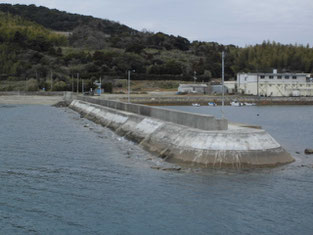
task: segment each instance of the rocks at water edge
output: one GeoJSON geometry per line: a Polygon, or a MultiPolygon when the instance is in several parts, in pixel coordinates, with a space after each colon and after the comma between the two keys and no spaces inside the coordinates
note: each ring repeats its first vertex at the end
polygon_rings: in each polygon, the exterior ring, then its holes
{"type": "Polygon", "coordinates": [[[306,154],[313,154],[313,149],[305,149],[304,152],[306,154]]]}
{"type": "Polygon", "coordinates": [[[156,166],[152,166],[149,168],[153,169],[167,171],[180,171],[181,169],[181,167],[166,167],[156,166]]]}
{"type": "Polygon", "coordinates": [[[58,108],[67,107],[68,107],[68,103],[65,101],[61,101],[57,103],[51,106],[53,106],[58,108]]]}

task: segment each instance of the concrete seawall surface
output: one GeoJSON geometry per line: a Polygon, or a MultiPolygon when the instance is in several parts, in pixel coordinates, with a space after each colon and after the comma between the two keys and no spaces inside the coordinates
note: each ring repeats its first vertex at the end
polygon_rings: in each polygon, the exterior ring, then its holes
{"type": "Polygon", "coordinates": [[[148,106],[146,105],[135,104],[116,101],[95,99],[87,97],[82,96],[78,96],[77,99],[83,101],[111,108],[118,110],[124,111],[157,119],[174,123],[186,126],[206,130],[227,130],[228,126],[228,121],[225,119],[217,119],[211,115],[207,115],[195,114],[181,111],[177,111],[169,109],[148,106]]]}
{"type": "Polygon", "coordinates": [[[266,131],[259,129],[247,128],[229,124],[227,130],[204,130],[190,127],[138,114],[102,106],[79,100],[73,100],[69,107],[83,115],[87,118],[112,129],[118,134],[139,143],[143,148],[168,160],[174,162],[183,162],[192,165],[198,165],[208,167],[233,167],[237,168],[244,167],[270,167],[295,161],[266,131]]]}

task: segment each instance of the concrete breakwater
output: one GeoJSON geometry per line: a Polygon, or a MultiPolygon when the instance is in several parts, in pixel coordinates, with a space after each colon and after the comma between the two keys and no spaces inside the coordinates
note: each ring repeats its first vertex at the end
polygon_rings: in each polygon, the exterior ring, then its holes
{"type": "Polygon", "coordinates": [[[77,97],[78,99],[72,101],[69,107],[85,116],[87,118],[112,129],[118,134],[139,143],[143,148],[162,157],[172,162],[182,162],[194,165],[199,165],[207,167],[259,167],[274,166],[295,161],[267,132],[261,129],[249,128],[232,124],[228,124],[226,120],[219,120],[209,115],[206,120],[200,115],[199,120],[210,123],[204,125],[207,129],[196,127],[192,127],[186,124],[196,118],[196,114],[175,111],[140,105],[112,101],[98,105],[99,101],[91,98],[77,97]],[[176,122],[181,118],[190,120],[184,124],[176,122]],[[169,115],[173,115],[172,121],[167,120],[169,115]],[[177,112],[182,114],[171,114],[170,112],[177,113],[177,112]],[[166,117],[161,117],[163,113],[166,117]],[[114,108],[108,106],[117,106],[114,108]],[[109,105],[104,107],[103,104],[109,105]]]}
{"type": "Polygon", "coordinates": [[[144,116],[182,125],[185,126],[206,130],[227,130],[228,125],[228,121],[225,119],[217,119],[211,115],[206,115],[196,114],[173,110],[137,104],[127,103],[109,100],[96,99],[82,96],[78,96],[76,99],[103,106],[111,108],[115,110],[119,110],[144,116]]]}

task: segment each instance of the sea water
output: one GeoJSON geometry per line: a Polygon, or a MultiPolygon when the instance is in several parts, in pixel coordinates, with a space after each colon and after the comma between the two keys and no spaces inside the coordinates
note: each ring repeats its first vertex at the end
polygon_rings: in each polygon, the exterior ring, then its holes
{"type": "MultiPolygon", "coordinates": [[[[242,170],[197,169],[183,167],[181,171],[166,171],[154,169],[154,166],[164,166],[168,168],[170,164],[144,151],[138,146],[113,133],[109,130],[84,119],[71,110],[39,105],[30,105],[16,106],[0,105],[0,234],[313,234],[313,156],[303,154],[304,148],[313,147],[313,106],[229,107],[225,110],[225,116],[233,121],[261,125],[296,158],[296,162],[276,168],[266,169],[242,170]]],[[[189,111],[220,115],[220,107],[169,107],[189,111]]]]}

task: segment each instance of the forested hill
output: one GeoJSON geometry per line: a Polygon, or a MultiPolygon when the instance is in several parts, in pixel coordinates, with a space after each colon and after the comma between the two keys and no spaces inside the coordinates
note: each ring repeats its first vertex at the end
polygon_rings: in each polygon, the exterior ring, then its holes
{"type": "MultiPolygon", "coordinates": [[[[115,78],[125,78],[125,71],[129,69],[135,69],[134,79],[163,80],[192,80],[195,71],[199,81],[207,81],[221,76],[221,52],[226,51],[225,70],[226,80],[235,77],[237,72],[268,72],[275,68],[279,71],[300,72],[313,73],[313,50],[310,46],[292,45],[283,45],[278,43],[265,41],[261,44],[242,48],[232,45],[224,45],[213,42],[190,41],[183,37],[170,35],[162,33],[140,32],[129,27],[112,21],[74,14],[44,7],[20,5],[0,4],[0,80],[24,80],[33,78],[33,86],[28,87],[48,88],[47,81],[52,79],[56,85],[52,89],[70,89],[71,77],[79,73],[81,78],[86,80],[86,84],[91,84],[101,76],[108,79],[115,78]]],[[[11,87],[1,87],[0,81],[0,90],[15,89],[11,87]]]]}
{"type": "Polygon", "coordinates": [[[50,9],[45,7],[32,5],[22,5],[0,4],[0,11],[9,13],[13,15],[17,15],[37,23],[45,27],[56,31],[71,32],[70,42],[71,46],[83,46],[90,49],[102,49],[106,46],[110,46],[112,42],[111,38],[124,36],[128,37],[137,33],[137,31],[119,23],[108,20],[95,18],[91,16],[86,16],[69,13],[55,9],[50,9]]]}
{"type": "Polygon", "coordinates": [[[161,33],[155,34],[147,32],[141,32],[119,23],[104,19],[95,18],[91,16],[85,16],[47,8],[42,6],[38,7],[34,5],[20,5],[0,4],[0,11],[9,13],[13,15],[17,15],[29,20],[33,21],[49,29],[57,31],[71,32],[69,39],[69,45],[75,47],[82,47],[99,50],[109,47],[122,48],[132,47],[134,48],[140,45],[140,47],[150,47],[160,49],[169,49],[188,50],[190,47],[190,42],[185,38],[179,36],[177,37],[161,33]]]}
{"type": "Polygon", "coordinates": [[[38,7],[34,5],[22,5],[0,4],[0,11],[9,13],[13,15],[18,15],[42,25],[47,28],[58,31],[73,31],[77,27],[83,24],[94,23],[100,23],[102,27],[106,27],[108,33],[112,34],[124,32],[136,32],[136,31],[124,25],[108,20],[98,19],[91,16],[86,16],[75,14],[68,13],[64,11],[60,11],[56,9],[51,9],[41,6],[38,7]]]}

